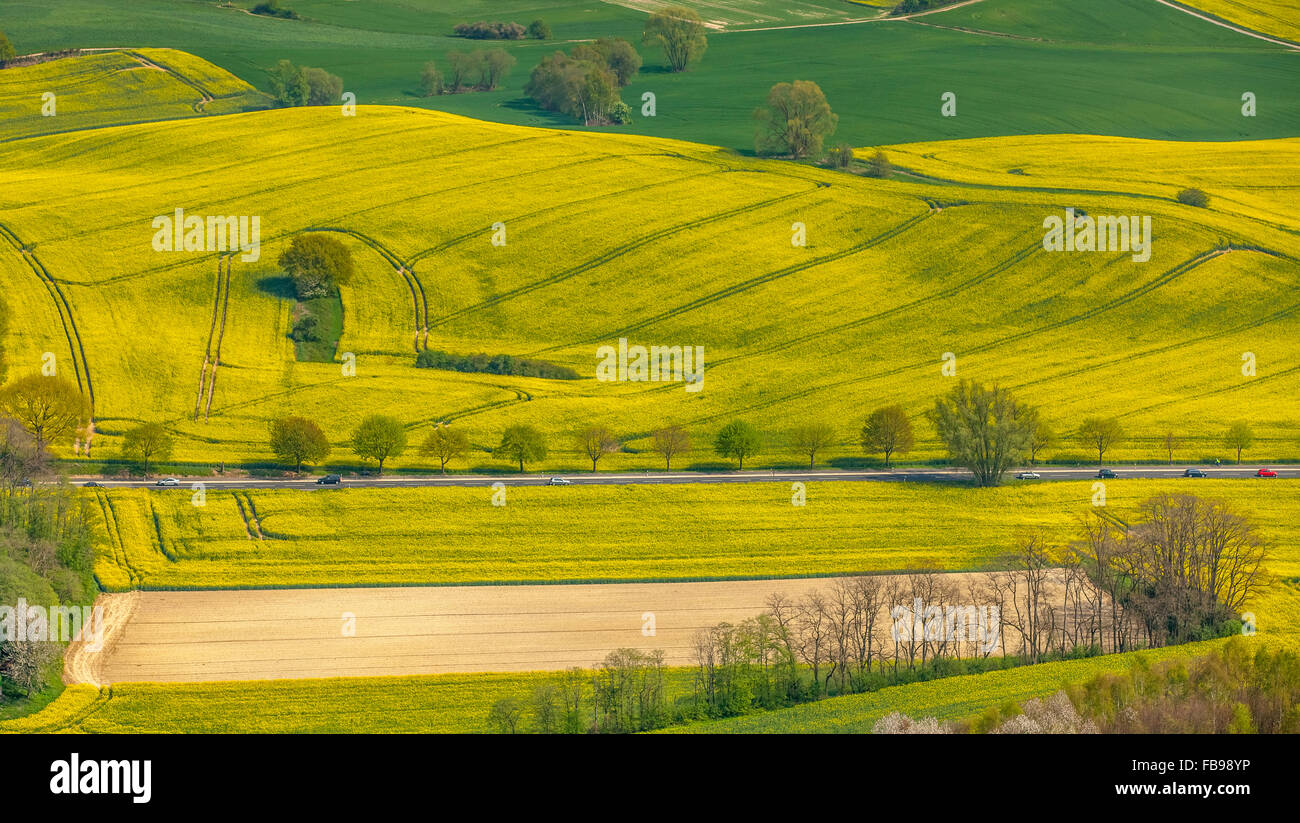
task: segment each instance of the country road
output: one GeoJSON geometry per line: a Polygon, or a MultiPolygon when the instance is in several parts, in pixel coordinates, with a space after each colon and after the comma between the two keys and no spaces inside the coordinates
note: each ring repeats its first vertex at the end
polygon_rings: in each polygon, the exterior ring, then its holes
{"type": "MultiPolygon", "coordinates": [[[[889,482],[959,482],[971,479],[971,473],[963,469],[926,468],[901,468],[893,470],[858,470],[754,471],[715,473],[620,473],[598,474],[583,473],[562,475],[572,485],[611,485],[793,482],[864,481],[889,482]]],[[[188,490],[192,483],[203,483],[206,488],[235,490],[272,489],[467,487],[487,487],[499,483],[509,486],[546,486],[555,475],[449,475],[414,476],[392,475],[385,477],[346,478],[336,486],[322,486],[314,479],[275,479],[192,477],[179,477],[176,488],[188,490]]],[[[1186,466],[1167,467],[1143,465],[1108,467],[1117,474],[1117,480],[1181,478],[1186,466]]],[[[1098,469],[1071,467],[1037,467],[1032,470],[1041,475],[1041,481],[1022,481],[1014,479],[1015,471],[1008,472],[1005,483],[1096,479],[1098,469]]],[[[1259,466],[1210,466],[1199,466],[1210,479],[1254,479],[1259,466]]],[[[158,480],[110,480],[73,477],[73,482],[80,484],[92,483],[105,488],[157,488],[158,480]]],[[[1280,478],[1300,478],[1300,466],[1272,467],[1280,478]]]]}

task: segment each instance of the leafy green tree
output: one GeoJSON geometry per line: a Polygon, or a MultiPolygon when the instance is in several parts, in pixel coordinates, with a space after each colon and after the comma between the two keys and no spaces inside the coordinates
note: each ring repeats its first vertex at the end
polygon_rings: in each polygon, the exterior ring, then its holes
{"type": "Polygon", "coordinates": [[[756,428],[744,421],[735,421],[723,427],[716,436],[714,442],[714,450],[718,455],[737,460],[739,469],[743,470],[744,460],[759,453],[762,445],[762,436],[756,428]]]}
{"type": "Polygon", "coordinates": [[[38,451],[42,451],[55,440],[71,435],[89,420],[90,413],[87,399],[76,386],[63,378],[33,374],[15,380],[0,390],[0,413],[17,421],[34,437],[38,451]]]}
{"type": "Polygon", "coordinates": [[[592,462],[592,472],[597,471],[597,461],[605,455],[618,451],[621,446],[620,442],[612,431],[607,426],[594,425],[581,430],[578,434],[576,439],[592,462]]]}
{"type": "Polygon", "coordinates": [[[819,155],[824,140],[834,133],[839,117],[832,112],[823,92],[815,82],[797,80],[792,83],[779,82],[770,89],[765,105],[755,110],[754,117],[758,124],[756,136],[756,148],[759,153],[786,154],[796,159],[819,155]]]}
{"type": "Polygon", "coordinates": [[[1076,435],[1077,441],[1085,447],[1097,451],[1099,458],[1099,467],[1103,462],[1105,453],[1124,440],[1127,437],[1122,425],[1117,418],[1108,418],[1090,417],[1083,420],[1076,435]]]}
{"type": "Polygon", "coordinates": [[[307,105],[332,105],[340,102],[343,90],[343,82],[341,78],[321,68],[304,68],[304,74],[308,87],[307,105]]]}
{"type": "Polygon", "coordinates": [[[971,470],[978,486],[997,486],[1008,468],[1021,462],[1028,450],[1031,434],[1032,418],[1029,408],[1020,403],[1006,390],[995,386],[989,388],[963,379],[947,396],[938,399],[930,415],[939,437],[946,447],[951,461],[971,470]]]}
{"type": "Polygon", "coordinates": [[[301,473],[304,463],[318,464],[326,458],[332,450],[329,442],[320,426],[312,420],[297,416],[289,416],[273,420],[270,424],[270,449],[282,462],[294,464],[296,473],[301,473]]]}
{"type": "Polygon", "coordinates": [[[124,456],[141,464],[144,476],[148,477],[151,463],[166,461],[171,455],[174,448],[174,438],[160,423],[144,423],[127,430],[124,435],[121,448],[124,456]]]}
{"type": "Polygon", "coordinates": [[[303,68],[297,67],[287,60],[280,60],[270,75],[270,81],[274,98],[283,106],[301,106],[307,104],[311,91],[306,72],[303,68]]]}
{"type": "Polygon", "coordinates": [[[1236,463],[1240,465],[1242,452],[1252,446],[1254,438],[1253,431],[1245,421],[1238,421],[1231,425],[1225,435],[1224,442],[1225,447],[1236,451],[1236,463]]]}
{"type": "Polygon", "coordinates": [[[420,453],[425,456],[433,457],[439,460],[441,472],[445,474],[447,464],[450,460],[464,457],[468,454],[470,446],[468,437],[463,430],[451,428],[447,423],[438,423],[431,432],[427,435],[420,448],[420,453]]]}
{"type": "Polygon", "coordinates": [[[519,470],[522,474],[526,462],[533,462],[545,459],[548,453],[544,437],[541,432],[531,426],[521,424],[508,427],[503,434],[500,443],[494,451],[519,464],[519,470]]]}
{"type": "Polygon", "coordinates": [[[3,31],[0,31],[0,66],[2,66],[7,62],[15,58],[16,53],[14,48],[3,31]]]}
{"type": "Polygon", "coordinates": [[[1192,206],[1202,208],[1208,207],[1209,201],[1209,197],[1204,191],[1193,188],[1190,188],[1179,191],[1176,198],[1180,203],[1192,206]]]}
{"type": "Polygon", "coordinates": [[[817,453],[829,447],[834,443],[835,431],[831,426],[823,423],[809,423],[798,426],[791,430],[789,438],[791,447],[796,453],[808,456],[810,469],[815,466],[815,457],[817,453]]]}
{"type": "Polygon", "coordinates": [[[876,409],[865,421],[860,438],[864,450],[869,453],[883,453],[885,457],[885,466],[889,468],[892,454],[909,452],[914,444],[914,433],[910,420],[901,406],[893,405],[876,409]]]}
{"type": "Polygon", "coordinates": [[[704,23],[697,12],[684,7],[671,5],[651,14],[643,31],[643,42],[656,44],[662,48],[670,69],[674,72],[681,72],[700,59],[707,47],[704,23]]]}
{"type": "Polygon", "coordinates": [[[604,37],[596,40],[593,46],[606,66],[615,74],[619,88],[626,87],[638,73],[643,61],[632,44],[625,39],[616,37],[604,37]]]}
{"type": "Polygon", "coordinates": [[[827,156],[827,160],[833,168],[844,169],[850,168],[855,158],[853,147],[846,143],[842,143],[829,150],[827,156]]]}
{"type": "Polygon", "coordinates": [[[552,31],[548,24],[542,19],[536,19],[527,26],[526,32],[528,37],[532,39],[547,40],[552,38],[552,31]]]}
{"type": "Polygon", "coordinates": [[[406,430],[400,421],[392,417],[383,415],[372,415],[364,419],[353,435],[352,446],[354,453],[364,459],[372,459],[378,462],[379,473],[381,476],[385,460],[402,455],[407,445],[406,430]]]}
{"type": "Polygon", "coordinates": [[[871,177],[884,179],[889,177],[893,174],[893,169],[892,165],[883,151],[877,150],[867,162],[866,174],[871,177]]]}
{"type": "Polygon", "coordinates": [[[339,285],[346,285],[351,281],[355,269],[351,253],[345,245],[334,237],[324,233],[310,233],[296,236],[288,247],[279,257],[278,264],[292,279],[299,299],[303,300],[336,294],[339,285]]]}

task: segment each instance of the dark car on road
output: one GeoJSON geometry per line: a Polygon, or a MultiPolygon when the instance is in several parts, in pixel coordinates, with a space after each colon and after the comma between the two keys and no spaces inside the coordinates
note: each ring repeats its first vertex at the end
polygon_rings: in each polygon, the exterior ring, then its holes
{"type": "Polygon", "coordinates": [[[1108,479],[1112,479],[1117,478],[1117,474],[1113,470],[1104,468],[1098,471],[1097,478],[1108,479]]]}
{"type": "Polygon", "coordinates": [[[1203,478],[1207,476],[1205,472],[1198,468],[1187,468],[1184,473],[1183,477],[1199,477],[1203,478]]]}
{"type": "Polygon", "coordinates": [[[341,484],[341,476],[337,474],[330,474],[320,478],[315,482],[319,485],[337,485],[341,484]]]}

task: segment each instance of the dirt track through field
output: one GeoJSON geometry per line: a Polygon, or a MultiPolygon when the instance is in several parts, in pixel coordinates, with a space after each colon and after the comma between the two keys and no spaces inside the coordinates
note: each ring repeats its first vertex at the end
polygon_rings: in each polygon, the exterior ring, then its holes
{"type": "MultiPolygon", "coordinates": [[[[663,649],[668,665],[693,665],[692,639],[697,630],[725,621],[736,623],[765,611],[768,596],[777,592],[795,600],[814,590],[828,591],[834,581],[824,578],[709,582],[319,589],[184,592],[134,592],[103,596],[98,603],[105,607],[108,640],[102,652],[93,654],[75,644],[69,652],[64,681],[102,685],[126,681],[169,682],[556,670],[575,666],[593,667],[615,648],[663,649]],[[353,636],[347,636],[350,615],[355,617],[353,636]],[[654,635],[641,631],[653,619],[654,635]]],[[[962,588],[974,574],[942,575],[962,588]]]]}

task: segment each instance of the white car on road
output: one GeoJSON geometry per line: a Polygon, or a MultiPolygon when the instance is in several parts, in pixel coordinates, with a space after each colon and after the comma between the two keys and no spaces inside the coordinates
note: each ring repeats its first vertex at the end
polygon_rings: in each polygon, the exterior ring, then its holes
{"type": "Polygon", "coordinates": [[[561,477],[551,477],[548,482],[548,485],[555,486],[572,485],[571,481],[561,477]]]}
{"type": "Polygon", "coordinates": [[[1032,480],[1041,479],[1040,474],[1032,471],[1023,471],[1016,474],[1015,478],[1019,480],[1032,480]]]}

